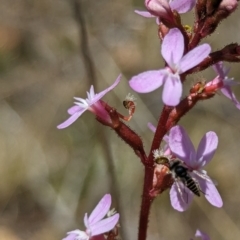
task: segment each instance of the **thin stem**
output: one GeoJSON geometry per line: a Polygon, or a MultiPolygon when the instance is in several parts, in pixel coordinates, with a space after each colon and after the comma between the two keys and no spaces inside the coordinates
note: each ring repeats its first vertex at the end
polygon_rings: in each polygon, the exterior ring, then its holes
{"type": "Polygon", "coordinates": [[[165,106],[164,107],[161,114],[156,130],[152,143],[151,149],[149,155],[150,164],[153,164],[153,160],[152,153],[153,150],[158,149],[165,134],[167,133],[168,129],[166,129],[166,123],[168,119],[170,113],[172,109],[171,107],[165,106]]]}
{"type": "Polygon", "coordinates": [[[150,212],[151,203],[153,202],[153,197],[150,196],[149,193],[152,187],[152,183],[153,177],[154,168],[152,167],[145,167],[145,173],[144,182],[142,199],[141,208],[140,214],[139,223],[138,240],[146,240],[147,235],[148,221],[149,216],[150,212]]]}
{"type": "Polygon", "coordinates": [[[148,157],[144,160],[145,164],[144,163],[145,169],[144,184],[143,189],[142,200],[140,213],[139,224],[138,240],[146,240],[147,234],[148,221],[150,212],[151,203],[152,203],[154,199],[155,198],[149,195],[150,191],[152,188],[153,177],[154,171],[154,163],[152,151],[159,148],[161,142],[164,135],[166,134],[167,130],[165,126],[168,119],[169,114],[172,108],[165,106],[160,117],[156,131],[154,136],[150,153],[148,157]]]}

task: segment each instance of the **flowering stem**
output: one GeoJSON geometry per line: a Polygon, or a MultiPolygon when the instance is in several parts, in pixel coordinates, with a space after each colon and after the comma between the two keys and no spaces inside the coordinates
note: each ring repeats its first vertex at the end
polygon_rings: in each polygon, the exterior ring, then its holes
{"type": "Polygon", "coordinates": [[[146,240],[147,235],[148,219],[150,211],[151,204],[154,198],[149,195],[149,193],[152,187],[152,183],[154,168],[152,167],[145,166],[145,170],[144,183],[142,199],[141,208],[140,214],[139,223],[138,240],[146,240]]]}
{"type": "Polygon", "coordinates": [[[144,163],[145,169],[144,184],[142,198],[141,209],[140,214],[139,225],[138,240],[146,240],[147,232],[148,221],[150,210],[151,204],[153,201],[154,197],[149,195],[151,188],[152,190],[152,185],[154,170],[154,164],[152,151],[159,148],[161,142],[168,129],[165,128],[168,118],[169,114],[172,109],[172,108],[165,106],[164,105],[158,124],[152,143],[152,145],[148,158],[147,157],[144,163]]]}
{"type": "Polygon", "coordinates": [[[172,110],[170,114],[166,124],[166,128],[169,129],[176,125],[183,115],[184,115],[194,107],[199,100],[205,100],[214,97],[215,93],[216,92],[209,92],[211,93],[195,94],[191,94],[180,102],[178,106],[177,106],[173,109],[172,110]]]}
{"type": "Polygon", "coordinates": [[[191,42],[189,43],[188,50],[189,51],[193,49],[198,45],[202,38],[201,33],[201,31],[203,24],[202,22],[198,21],[199,22],[195,25],[197,26],[195,30],[194,28],[194,36],[192,38],[191,42]]]}
{"type": "Polygon", "coordinates": [[[161,114],[156,130],[152,143],[151,149],[149,155],[148,159],[149,157],[150,164],[153,164],[153,156],[152,154],[153,150],[158,149],[164,136],[167,132],[170,129],[166,129],[166,123],[168,119],[170,113],[172,109],[171,107],[165,106],[164,107],[161,114]]]}

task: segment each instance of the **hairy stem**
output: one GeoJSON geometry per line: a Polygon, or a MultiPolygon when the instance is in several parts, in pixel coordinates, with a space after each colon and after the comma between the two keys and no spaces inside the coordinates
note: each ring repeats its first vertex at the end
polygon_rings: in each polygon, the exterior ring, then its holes
{"type": "Polygon", "coordinates": [[[170,129],[166,129],[166,123],[168,119],[170,113],[172,109],[171,107],[165,106],[164,107],[161,114],[156,130],[152,143],[151,149],[148,157],[149,163],[151,166],[153,163],[153,158],[152,151],[159,148],[160,145],[164,136],[167,132],[170,129]]]}
{"type": "Polygon", "coordinates": [[[140,214],[139,223],[138,240],[146,240],[147,234],[148,220],[150,212],[151,203],[153,202],[153,197],[150,196],[149,193],[152,187],[152,183],[153,177],[154,168],[152,167],[145,167],[145,171],[144,182],[142,199],[141,208],[140,214]]]}
{"type": "Polygon", "coordinates": [[[165,126],[168,119],[169,114],[172,108],[165,106],[159,119],[158,125],[152,142],[152,146],[148,157],[144,161],[145,170],[144,183],[143,190],[141,207],[140,214],[139,225],[138,240],[146,240],[147,234],[148,221],[150,212],[151,203],[152,203],[154,199],[155,198],[149,195],[150,191],[152,188],[153,177],[154,171],[154,161],[152,151],[159,148],[159,147],[164,135],[166,134],[167,130],[165,126]]]}

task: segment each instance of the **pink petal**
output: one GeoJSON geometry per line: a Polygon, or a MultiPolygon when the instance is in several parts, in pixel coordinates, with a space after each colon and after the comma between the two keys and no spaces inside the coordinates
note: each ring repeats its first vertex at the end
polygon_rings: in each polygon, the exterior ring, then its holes
{"type": "Polygon", "coordinates": [[[82,108],[79,106],[75,105],[71,107],[67,110],[70,115],[72,115],[81,110],[82,108]]]}
{"type": "Polygon", "coordinates": [[[225,77],[225,79],[223,81],[223,85],[226,86],[232,87],[233,86],[239,85],[240,83],[239,81],[235,81],[233,78],[229,78],[225,77]]]}
{"type": "Polygon", "coordinates": [[[88,240],[89,238],[89,236],[84,232],[80,230],[76,229],[76,230],[71,231],[67,233],[69,235],[65,238],[61,240],[76,240],[74,239],[88,240]]]}
{"type": "Polygon", "coordinates": [[[216,133],[211,131],[209,132],[208,132],[204,135],[199,144],[197,151],[197,155],[196,159],[198,163],[199,168],[200,168],[207,164],[213,157],[213,155],[214,155],[218,145],[218,137],[216,133]]]}
{"type": "Polygon", "coordinates": [[[179,62],[183,55],[184,47],[184,41],[183,36],[179,29],[175,28],[172,28],[164,38],[162,44],[162,48],[161,52],[163,57],[170,67],[174,69],[175,67],[179,62]]]}
{"type": "Polygon", "coordinates": [[[211,48],[209,44],[203,44],[195,48],[189,52],[181,59],[179,67],[179,74],[182,73],[183,73],[192,68],[196,66],[200,63],[206,58],[207,58],[211,51],[211,48]]]}
{"type": "Polygon", "coordinates": [[[134,10],[134,12],[141,16],[148,18],[151,18],[156,17],[147,11],[144,11],[134,10]]]}
{"type": "Polygon", "coordinates": [[[95,95],[95,97],[93,101],[91,101],[91,103],[92,105],[98,101],[107,93],[117,86],[121,79],[121,74],[120,74],[112,85],[106,89],[99,93],[95,95]]]}
{"type": "Polygon", "coordinates": [[[153,124],[149,122],[147,125],[150,130],[154,133],[155,133],[156,129],[156,128],[153,124]]]}
{"type": "Polygon", "coordinates": [[[111,204],[111,195],[109,194],[105,194],[101,200],[99,202],[92,212],[89,217],[88,222],[90,226],[93,224],[94,224],[99,221],[106,215],[110,208],[111,204]]]}
{"type": "Polygon", "coordinates": [[[82,109],[82,111],[77,112],[69,117],[66,121],[57,126],[58,129],[62,129],[67,127],[77,120],[82,114],[83,113],[88,109],[82,109]]]}
{"type": "Polygon", "coordinates": [[[205,194],[205,198],[214,206],[220,208],[223,206],[222,198],[221,197],[214,183],[209,181],[209,180],[207,181],[203,179],[196,176],[196,178],[198,181],[201,189],[204,193],[205,194]]]}
{"type": "Polygon", "coordinates": [[[196,0],[174,0],[170,2],[170,6],[172,10],[176,10],[179,14],[185,13],[192,10],[192,9],[195,5],[196,4],[196,0]]]}
{"type": "Polygon", "coordinates": [[[118,221],[120,216],[119,214],[116,214],[112,216],[97,222],[93,225],[91,225],[90,229],[92,233],[93,237],[95,235],[103,234],[102,233],[108,232],[113,229],[116,225],[118,221]]]}
{"type": "Polygon", "coordinates": [[[222,80],[227,76],[230,70],[230,68],[226,68],[223,64],[223,62],[219,62],[214,65],[213,66],[214,71],[218,74],[221,79],[222,77],[222,80]]]}
{"type": "Polygon", "coordinates": [[[201,240],[210,240],[210,237],[205,233],[199,230],[197,230],[195,234],[195,237],[201,237],[201,240]]]}
{"type": "Polygon", "coordinates": [[[221,92],[234,103],[236,107],[240,110],[240,103],[237,99],[235,95],[232,91],[230,87],[228,86],[224,86],[226,87],[221,88],[221,92]]]}
{"type": "Polygon", "coordinates": [[[171,16],[171,9],[168,0],[145,0],[145,5],[149,12],[150,12],[154,15],[161,18],[161,17],[166,18],[172,17],[171,16]]]}
{"type": "MultiPolygon", "coordinates": [[[[171,188],[170,191],[170,199],[172,207],[176,210],[182,212],[186,210],[189,206],[191,203],[193,198],[193,194],[190,193],[187,188],[181,187],[182,195],[180,193],[176,184],[177,183],[174,183],[171,188]]],[[[178,183],[182,185],[179,186],[183,186],[181,183],[178,183]]]]}
{"type": "Polygon", "coordinates": [[[164,103],[165,104],[169,106],[175,106],[179,104],[181,96],[182,96],[182,84],[180,80],[179,76],[174,75],[170,75],[165,81],[165,85],[164,83],[162,98],[164,103]]]}
{"type": "Polygon", "coordinates": [[[169,136],[167,134],[165,135],[164,135],[163,139],[168,145],[169,140],[169,136]]]}
{"type": "Polygon", "coordinates": [[[179,126],[174,126],[176,127],[171,128],[169,135],[169,146],[172,152],[172,153],[185,162],[188,167],[192,166],[192,164],[195,164],[195,157],[196,155],[194,147],[191,141],[183,127],[179,126]]]}
{"type": "Polygon", "coordinates": [[[130,87],[135,91],[141,93],[146,93],[151,92],[155,90],[160,87],[163,83],[163,82],[166,72],[165,70],[154,70],[150,71],[147,71],[139,74],[131,78],[129,82],[130,87]]]}

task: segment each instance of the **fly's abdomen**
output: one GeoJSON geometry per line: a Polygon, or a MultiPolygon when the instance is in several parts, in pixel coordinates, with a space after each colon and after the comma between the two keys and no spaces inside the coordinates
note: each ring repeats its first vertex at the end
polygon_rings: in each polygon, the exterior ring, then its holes
{"type": "Polygon", "coordinates": [[[185,184],[188,189],[192,191],[195,195],[200,196],[200,190],[198,185],[191,176],[189,176],[189,175],[185,177],[185,184]]]}

